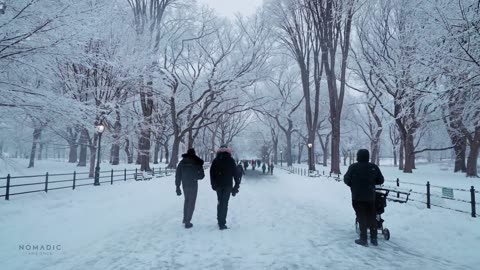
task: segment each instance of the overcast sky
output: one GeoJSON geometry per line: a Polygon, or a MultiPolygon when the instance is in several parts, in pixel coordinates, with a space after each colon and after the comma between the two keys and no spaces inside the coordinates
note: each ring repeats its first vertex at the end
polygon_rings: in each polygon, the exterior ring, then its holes
{"type": "Polygon", "coordinates": [[[243,15],[249,15],[253,14],[258,7],[260,7],[264,0],[196,0],[203,5],[204,3],[209,5],[216,10],[219,15],[226,16],[230,18],[234,18],[234,14],[239,13],[243,15]]]}

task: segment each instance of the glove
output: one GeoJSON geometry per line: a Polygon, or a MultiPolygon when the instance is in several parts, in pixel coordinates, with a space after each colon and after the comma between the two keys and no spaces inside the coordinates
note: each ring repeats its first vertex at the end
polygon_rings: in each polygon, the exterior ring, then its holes
{"type": "Polygon", "coordinates": [[[181,196],[182,194],[180,187],[178,187],[177,186],[176,191],[177,196],[181,196]]]}
{"type": "Polygon", "coordinates": [[[239,191],[239,188],[237,187],[235,188],[233,188],[232,191],[232,196],[234,196],[234,198],[239,191]]]}

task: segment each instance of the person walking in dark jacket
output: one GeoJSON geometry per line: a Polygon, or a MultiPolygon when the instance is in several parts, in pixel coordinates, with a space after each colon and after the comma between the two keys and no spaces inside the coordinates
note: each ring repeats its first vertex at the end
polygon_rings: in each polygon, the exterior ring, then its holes
{"type": "Polygon", "coordinates": [[[344,176],[344,182],[351,188],[352,200],[352,204],[355,211],[360,231],[360,239],[354,241],[355,243],[360,245],[367,246],[367,226],[370,230],[371,244],[375,246],[378,245],[377,238],[377,227],[375,201],[375,186],[380,185],[384,183],[384,178],[378,166],[369,162],[369,151],[365,149],[360,149],[357,154],[357,160],[358,162],[351,165],[344,176]]]}
{"type": "Polygon", "coordinates": [[[249,165],[249,162],[245,160],[243,161],[244,167],[244,171],[246,171],[249,165]]]}
{"type": "Polygon", "coordinates": [[[195,207],[198,190],[198,183],[197,181],[204,178],[204,172],[203,167],[204,161],[197,156],[193,148],[187,151],[187,153],[182,155],[183,158],[177,166],[175,178],[176,190],[177,195],[180,196],[182,195],[180,188],[182,184],[184,195],[185,202],[184,200],[183,222],[186,229],[193,227],[193,225],[191,222],[193,214],[195,207]]]}
{"type": "Polygon", "coordinates": [[[237,176],[240,182],[241,182],[241,180],[243,176],[244,174],[245,176],[245,172],[241,163],[241,161],[239,161],[236,170],[237,168],[236,174],[237,172],[237,176]]]}
{"type": "Polygon", "coordinates": [[[274,164],[272,163],[270,163],[269,166],[269,168],[268,168],[271,175],[273,175],[274,164]]]}
{"type": "Polygon", "coordinates": [[[210,172],[211,184],[212,188],[217,194],[218,203],[217,208],[217,218],[219,229],[222,230],[227,229],[226,220],[230,195],[235,196],[239,192],[240,180],[236,172],[236,164],[231,155],[231,150],[225,145],[223,145],[218,149],[216,157],[211,164],[210,172]],[[233,181],[235,179],[235,184],[232,189],[233,181]]]}
{"type": "Polygon", "coordinates": [[[266,168],[265,162],[264,164],[263,162],[262,168],[263,174],[265,174],[266,168]]]}

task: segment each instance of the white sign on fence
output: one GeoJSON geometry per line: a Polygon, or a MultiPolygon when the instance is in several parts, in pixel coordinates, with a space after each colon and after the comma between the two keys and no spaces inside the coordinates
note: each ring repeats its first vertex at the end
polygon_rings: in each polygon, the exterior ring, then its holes
{"type": "Polygon", "coordinates": [[[452,188],[442,188],[442,197],[450,199],[454,199],[454,195],[453,190],[452,188]]]}

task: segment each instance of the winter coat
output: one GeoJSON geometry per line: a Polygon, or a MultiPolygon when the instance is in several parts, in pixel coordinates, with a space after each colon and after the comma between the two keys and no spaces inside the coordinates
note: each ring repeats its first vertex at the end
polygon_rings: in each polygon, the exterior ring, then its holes
{"type": "Polygon", "coordinates": [[[244,174],[245,175],[244,169],[242,165],[240,164],[238,164],[236,170],[237,168],[237,176],[241,178],[244,174]]]}
{"type": "Polygon", "coordinates": [[[358,151],[357,156],[357,163],[351,164],[344,176],[344,180],[345,184],[351,188],[352,198],[353,201],[359,201],[370,202],[375,201],[375,185],[380,185],[384,183],[384,178],[378,166],[369,162],[369,154],[368,150],[363,149],[358,151]]]}
{"type": "Polygon", "coordinates": [[[179,187],[181,183],[185,186],[186,185],[192,185],[196,183],[196,181],[204,178],[204,172],[203,167],[204,161],[197,156],[193,154],[183,154],[182,156],[183,158],[178,165],[176,169],[175,182],[176,186],[179,187]]]}
{"type": "Polygon", "coordinates": [[[233,180],[235,180],[235,187],[239,187],[240,183],[240,180],[237,174],[237,167],[235,162],[231,155],[229,148],[220,148],[217,153],[216,158],[212,162],[210,169],[210,177],[212,188],[215,190],[222,187],[233,187],[233,180]]]}

